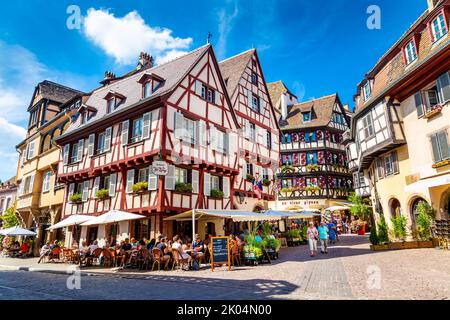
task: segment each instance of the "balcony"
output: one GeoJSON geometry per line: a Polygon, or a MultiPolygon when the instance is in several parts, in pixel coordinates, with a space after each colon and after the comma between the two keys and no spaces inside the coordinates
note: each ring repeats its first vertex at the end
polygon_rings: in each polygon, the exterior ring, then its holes
{"type": "Polygon", "coordinates": [[[336,164],[312,164],[304,166],[297,166],[285,165],[280,168],[279,176],[290,175],[300,174],[321,173],[332,173],[345,174],[349,174],[349,170],[347,167],[336,164]]]}
{"type": "Polygon", "coordinates": [[[436,116],[442,112],[443,106],[439,104],[438,104],[426,109],[424,116],[424,118],[429,119],[430,119],[436,116]]]}
{"type": "Polygon", "coordinates": [[[321,188],[317,186],[310,187],[306,187],[302,189],[297,187],[289,188],[284,188],[279,191],[278,196],[278,200],[290,200],[299,198],[303,199],[314,198],[324,198],[343,199],[347,199],[350,194],[354,190],[350,189],[343,189],[335,188],[337,189],[332,188],[332,189],[321,188]]]}

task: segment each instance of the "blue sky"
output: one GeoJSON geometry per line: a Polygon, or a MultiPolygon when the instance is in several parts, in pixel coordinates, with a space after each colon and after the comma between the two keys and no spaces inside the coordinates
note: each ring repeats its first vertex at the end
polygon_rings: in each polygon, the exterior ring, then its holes
{"type": "Polygon", "coordinates": [[[220,60],[254,47],[257,47],[267,82],[283,80],[287,86],[303,100],[338,92],[343,102],[353,106],[352,98],[357,84],[380,57],[426,9],[426,0],[326,0],[322,1],[308,0],[252,0],[140,1],[136,0],[82,1],[73,0],[33,1],[17,0],[3,3],[0,18],[0,179],[5,180],[15,174],[17,158],[15,147],[24,137],[28,115],[26,110],[36,83],[46,78],[88,92],[98,85],[106,69],[121,75],[135,66],[139,52],[145,50],[156,57],[158,63],[205,44],[208,31],[213,34],[212,43],[220,60]],[[378,5],[381,9],[381,30],[369,30],[366,26],[368,15],[366,11],[369,5],[378,5]],[[83,19],[80,29],[68,29],[66,23],[69,16],[66,12],[69,5],[76,5],[80,8],[83,19]]]}

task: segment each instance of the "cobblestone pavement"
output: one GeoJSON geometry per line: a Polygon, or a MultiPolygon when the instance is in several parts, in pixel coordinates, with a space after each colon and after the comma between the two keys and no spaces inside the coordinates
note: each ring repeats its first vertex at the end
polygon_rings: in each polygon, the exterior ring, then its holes
{"type": "Polygon", "coordinates": [[[61,264],[37,264],[35,259],[0,259],[0,299],[127,299],[131,296],[136,299],[217,299],[223,300],[230,299],[450,299],[450,252],[433,249],[425,249],[379,252],[372,252],[369,248],[368,237],[342,236],[340,242],[330,247],[329,254],[309,258],[307,246],[282,249],[279,259],[270,264],[259,265],[255,267],[243,266],[229,272],[226,268],[219,268],[212,272],[207,266],[198,272],[174,271],[159,271],[149,272],[129,270],[116,271],[96,268],[82,269],[83,274],[95,274],[95,276],[81,276],[81,290],[68,290],[66,284],[68,274],[53,274],[48,272],[65,272],[67,265],[61,264]],[[46,273],[17,271],[17,266],[26,266],[32,271],[44,271],[46,273]]]}

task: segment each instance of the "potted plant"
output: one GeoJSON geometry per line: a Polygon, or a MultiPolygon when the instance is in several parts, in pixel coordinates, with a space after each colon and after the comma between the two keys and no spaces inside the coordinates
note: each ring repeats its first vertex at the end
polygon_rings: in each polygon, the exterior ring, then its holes
{"type": "Polygon", "coordinates": [[[192,193],[192,185],[188,183],[184,183],[180,182],[175,184],[175,191],[181,193],[192,193]]]}
{"type": "Polygon", "coordinates": [[[317,164],[309,164],[306,166],[306,170],[311,172],[318,171],[320,168],[321,167],[317,164]]]}
{"type": "Polygon", "coordinates": [[[222,199],[224,196],[224,192],[220,190],[216,189],[212,189],[210,193],[210,197],[213,198],[218,199],[222,199]]]}
{"type": "Polygon", "coordinates": [[[139,182],[135,183],[132,187],[133,192],[136,193],[141,193],[147,190],[148,188],[148,182],[144,181],[145,182],[139,182]]]}
{"type": "Polygon", "coordinates": [[[295,171],[294,167],[290,165],[286,165],[281,167],[281,172],[286,174],[287,173],[294,173],[295,171]]]}
{"type": "Polygon", "coordinates": [[[357,193],[352,192],[349,197],[348,199],[352,204],[350,208],[350,211],[353,216],[355,216],[359,218],[357,228],[358,235],[364,235],[365,233],[366,225],[366,221],[369,221],[371,218],[372,209],[365,203],[363,198],[359,195],[355,194],[357,193]]]}
{"type": "Polygon", "coordinates": [[[426,202],[420,202],[417,207],[418,215],[416,219],[418,238],[422,241],[419,241],[418,246],[421,247],[429,248],[433,247],[432,241],[430,241],[431,234],[430,229],[432,221],[434,215],[434,211],[432,207],[426,202]]]}
{"type": "Polygon", "coordinates": [[[76,193],[72,194],[69,198],[69,201],[73,203],[80,203],[82,200],[82,194],[80,193],[76,193]]]}
{"type": "Polygon", "coordinates": [[[254,178],[253,175],[249,174],[247,174],[246,179],[247,182],[253,182],[254,178]]]}
{"type": "Polygon", "coordinates": [[[103,200],[109,197],[109,190],[107,189],[101,189],[97,191],[95,195],[99,200],[103,200]]]}
{"type": "Polygon", "coordinates": [[[271,181],[269,179],[265,178],[263,180],[263,185],[268,187],[269,186],[270,186],[271,181]]]}

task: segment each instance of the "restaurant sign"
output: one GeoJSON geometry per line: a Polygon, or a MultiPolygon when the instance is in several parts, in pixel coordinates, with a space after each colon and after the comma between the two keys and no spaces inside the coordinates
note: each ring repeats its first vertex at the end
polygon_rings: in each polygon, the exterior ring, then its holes
{"type": "Polygon", "coordinates": [[[211,257],[211,270],[214,271],[214,266],[218,264],[223,264],[228,265],[228,269],[230,270],[231,265],[230,261],[230,257],[229,238],[227,237],[212,237],[211,241],[212,243],[211,250],[212,248],[211,257]]]}
{"type": "Polygon", "coordinates": [[[152,174],[160,176],[166,176],[168,173],[168,165],[165,161],[157,160],[155,161],[154,161],[151,167],[152,174]]]}

